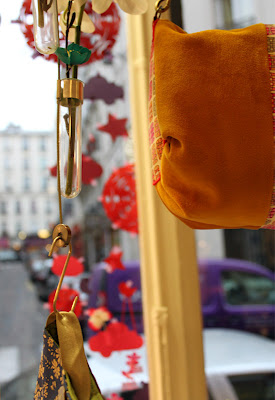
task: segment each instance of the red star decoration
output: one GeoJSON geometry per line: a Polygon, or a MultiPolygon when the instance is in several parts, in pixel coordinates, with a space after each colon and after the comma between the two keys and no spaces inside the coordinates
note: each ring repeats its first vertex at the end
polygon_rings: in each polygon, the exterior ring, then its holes
{"type": "Polygon", "coordinates": [[[122,119],[118,119],[114,116],[110,114],[109,113],[108,119],[108,123],[105,125],[99,125],[98,130],[109,133],[111,135],[113,142],[119,136],[128,136],[128,133],[125,126],[127,121],[127,118],[122,119]]]}
{"type": "Polygon", "coordinates": [[[124,270],[125,268],[125,267],[121,261],[121,256],[122,258],[123,253],[119,247],[118,246],[114,246],[111,250],[109,255],[105,260],[104,258],[104,262],[108,264],[108,272],[112,273],[113,272],[117,269],[124,270]]]}

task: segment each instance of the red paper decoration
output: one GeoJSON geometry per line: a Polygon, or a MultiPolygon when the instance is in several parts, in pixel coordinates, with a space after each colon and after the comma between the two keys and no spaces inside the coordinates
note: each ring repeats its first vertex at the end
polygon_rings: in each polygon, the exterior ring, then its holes
{"type": "Polygon", "coordinates": [[[113,351],[119,351],[124,350],[135,349],[141,347],[143,343],[142,337],[138,335],[138,333],[129,329],[124,323],[118,322],[111,322],[104,331],[102,331],[97,334],[89,339],[89,346],[91,350],[100,352],[104,357],[109,357],[113,351]]]}
{"type": "Polygon", "coordinates": [[[134,169],[134,165],[130,164],[114,171],[106,183],[104,187],[101,199],[105,211],[107,215],[113,223],[113,228],[118,229],[118,228],[136,234],[138,233],[137,208],[135,182],[134,169]]]}
{"type": "MultiPolygon", "coordinates": [[[[74,300],[77,295],[79,298],[79,292],[73,289],[69,288],[62,288],[59,293],[58,300],[57,298],[56,308],[61,311],[65,311],[69,312],[71,309],[74,300]]],[[[74,312],[78,318],[79,317],[80,317],[82,313],[82,304],[80,300],[78,298],[74,312]]],[[[53,302],[55,293],[55,289],[49,296],[48,301],[50,309],[50,312],[53,312],[53,302]]]]}
{"type": "Polygon", "coordinates": [[[98,130],[109,133],[111,135],[113,142],[119,136],[128,136],[128,133],[125,126],[127,122],[127,118],[122,119],[118,119],[114,116],[110,114],[109,113],[108,119],[108,123],[105,125],[99,125],[98,130]]]}
{"type": "Polygon", "coordinates": [[[137,291],[137,288],[135,287],[133,287],[133,282],[130,280],[129,280],[125,282],[121,282],[118,286],[119,290],[120,293],[128,299],[137,291]]]}
{"type": "Polygon", "coordinates": [[[114,246],[111,250],[109,255],[108,257],[104,259],[104,261],[107,265],[107,269],[106,267],[107,272],[111,273],[115,271],[117,269],[124,270],[125,268],[121,260],[123,253],[119,246],[114,246]]]}
{"type": "MultiPolygon", "coordinates": [[[[66,274],[68,276],[75,276],[80,274],[84,272],[84,267],[82,263],[77,259],[73,256],[71,256],[67,267],[66,274]]],[[[54,257],[54,259],[53,264],[51,268],[52,272],[57,275],[60,276],[64,267],[66,261],[67,255],[62,255],[54,257]]]]}
{"type": "MultiPolygon", "coordinates": [[[[82,155],[82,183],[88,185],[94,185],[96,181],[96,179],[100,177],[102,175],[103,171],[103,170],[100,164],[99,164],[94,160],[88,156],[84,155],[82,155]]],[[[50,172],[51,176],[56,177],[57,175],[57,166],[55,166],[50,168],[50,172]]]]}
{"type": "MultiPolygon", "coordinates": [[[[86,4],[85,10],[94,22],[95,30],[92,34],[81,33],[80,45],[84,46],[91,50],[91,56],[88,62],[81,65],[86,65],[97,60],[99,60],[109,55],[110,51],[115,43],[119,31],[120,23],[120,17],[116,6],[113,2],[108,10],[102,14],[95,13],[92,9],[91,1],[87,1],[86,4]]],[[[57,57],[55,54],[43,55],[37,52],[35,48],[34,42],[31,5],[31,0],[24,0],[20,12],[19,18],[16,22],[20,23],[22,32],[27,40],[27,44],[35,51],[33,57],[40,56],[44,57],[46,60],[57,61],[57,57]]],[[[60,47],[65,47],[65,39],[60,30],[60,47]]]]}
{"type": "Polygon", "coordinates": [[[126,355],[128,359],[126,363],[128,367],[128,370],[126,371],[122,371],[122,374],[127,378],[131,380],[134,380],[134,378],[131,374],[143,372],[142,371],[142,367],[139,364],[139,359],[142,357],[137,354],[135,352],[130,355],[126,355]]]}

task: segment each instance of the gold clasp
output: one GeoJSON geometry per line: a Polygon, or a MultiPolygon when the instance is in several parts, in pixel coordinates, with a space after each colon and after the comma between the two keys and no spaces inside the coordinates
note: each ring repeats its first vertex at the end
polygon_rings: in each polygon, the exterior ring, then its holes
{"type": "Polygon", "coordinates": [[[156,12],[154,18],[154,20],[159,19],[162,13],[166,11],[170,8],[170,4],[171,0],[157,0],[155,4],[155,8],[156,12]],[[161,4],[165,2],[165,4],[163,5],[161,4]]]}

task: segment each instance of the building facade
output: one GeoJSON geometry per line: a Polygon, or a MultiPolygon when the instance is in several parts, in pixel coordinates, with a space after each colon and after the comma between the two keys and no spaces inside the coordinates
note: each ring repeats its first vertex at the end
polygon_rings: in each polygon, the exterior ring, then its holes
{"type": "Polygon", "coordinates": [[[17,126],[11,124],[4,130],[0,132],[0,236],[7,235],[11,238],[16,238],[21,231],[22,238],[26,235],[37,235],[38,231],[45,229],[50,229],[51,225],[56,222],[58,209],[55,179],[50,177],[49,168],[54,164],[56,156],[54,132],[27,132],[22,130],[17,126]]]}

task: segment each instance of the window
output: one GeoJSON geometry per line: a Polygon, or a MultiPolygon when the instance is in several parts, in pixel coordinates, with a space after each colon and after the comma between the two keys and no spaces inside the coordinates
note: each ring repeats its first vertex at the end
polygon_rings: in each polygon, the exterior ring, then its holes
{"type": "Polygon", "coordinates": [[[47,159],[45,157],[41,157],[39,161],[40,163],[40,168],[41,170],[45,170],[47,167],[47,159]]]}
{"type": "Polygon", "coordinates": [[[50,213],[51,215],[52,209],[52,204],[50,199],[47,199],[45,203],[45,213],[49,215],[50,213]]]}
{"type": "Polygon", "coordinates": [[[40,142],[39,147],[40,151],[46,151],[46,139],[45,137],[41,137],[40,140],[40,142]]]}
{"type": "Polygon", "coordinates": [[[29,150],[29,138],[27,137],[23,137],[22,142],[22,149],[25,151],[29,150]]]}
{"type": "Polygon", "coordinates": [[[37,201],[33,200],[31,202],[31,212],[32,214],[36,214],[37,213],[37,209],[36,202],[37,201]]]}
{"type": "Polygon", "coordinates": [[[1,201],[0,204],[0,211],[2,215],[6,215],[7,213],[7,205],[5,201],[1,201]]]}
{"type": "Polygon", "coordinates": [[[48,178],[46,177],[42,177],[41,182],[41,190],[43,191],[47,191],[48,183],[48,178]]]}
{"type": "Polygon", "coordinates": [[[2,235],[5,234],[7,234],[7,224],[4,220],[4,222],[2,222],[2,235]]]}
{"type": "Polygon", "coordinates": [[[6,152],[7,151],[11,150],[11,141],[10,139],[12,138],[8,137],[4,137],[3,140],[3,148],[6,152]]]}
{"type": "Polygon", "coordinates": [[[16,229],[15,227],[16,230],[17,235],[22,229],[22,226],[20,222],[18,222],[16,224],[16,229]]]}
{"type": "Polygon", "coordinates": [[[25,191],[29,191],[30,189],[30,178],[26,176],[23,178],[23,190],[25,191]]]}
{"type": "Polygon", "coordinates": [[[7,157],[4,159],[4,169],[7,170],[11,169],[11,158],[7,157]]]}
{"type": "Polygon", "coordinates": [[[274,400],[275,396],[275,373],[265,373],[263,374],[256,374],[235,376],[228,377],[237,395],[237,398],[241,400],[274,400]]]}
{"type": "Polygon", "coordinates": [[[23,161],[23,168],[24,170],[28,170],[29,168],[29,161],[26,157],[23,161]]]}
{"type": "Polygon", "coordinates": [[[227,303],[231,305],[250,305],[273,304],[275,303],[275,287],[274,282],[270,279],[264,276],[259,275],[259,274],[243,272],[244,271],[234,271],[224,270],[222,273],[222,283],[227,303]]]}
{"type": "Polygon", "coordinates": [[[21,204],[19,200],[17,202],[16,200],[15,207],[15,213],[18,215],[22,214],[21,213],[21,204]]]}

